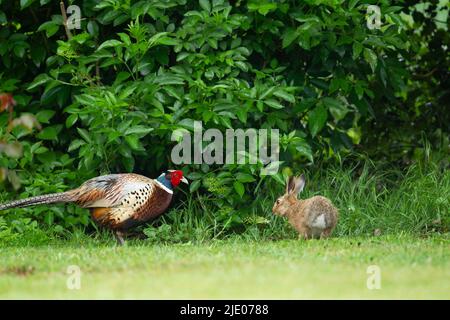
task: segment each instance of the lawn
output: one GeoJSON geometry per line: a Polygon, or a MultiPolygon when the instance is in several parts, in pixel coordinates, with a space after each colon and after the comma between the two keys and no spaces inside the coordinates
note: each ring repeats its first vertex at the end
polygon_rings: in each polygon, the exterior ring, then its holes
{"type": "Polygon", "coordinates": [[[338,299],[428,298],[450,299],[450,250],[448,234],[423,238],[407,235],[368,237],[337,237],[326,240],[301,241],[297,240],[263,241],[250,241],[235,237],[225,240],[214,240],[201,243],[156,244],[143,240],[128,241],[126,246],[118,247],[111,241],[102,241],[88,237],[76,240],[50,242],[46,245],[27,245],[20,247],[4,247],[0,249],[0,299],[22,298],[93,299],[109,298],[166,299],[228,299],[232,298],[253,299],[307,299],[311,298],[338,299]],[[70,276],[67,272],[70,265],[76,265],[81,269],[80,289],[69,289],[66,284],[70,276]],[[381,288],[369,290],[367,286],[368,266],[379,266],[381,288]]]}

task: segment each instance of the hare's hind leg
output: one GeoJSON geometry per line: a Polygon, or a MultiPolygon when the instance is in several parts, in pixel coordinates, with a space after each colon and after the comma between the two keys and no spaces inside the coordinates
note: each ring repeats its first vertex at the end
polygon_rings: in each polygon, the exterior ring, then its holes
{"type": "Polygon", "coordinates": [[[299,239],[303,240],[307,240],[311,238],[310,230],[308,228],[302,227],[304,228],[300,228],[297,230],[299,234],[299,239]]]}
{"type": "Polygon", "coordinates": [[[320,239],[324,239],[329,237],[332,231],[332,228],[328,228],[324,229],[320,236],[320,239]]]}

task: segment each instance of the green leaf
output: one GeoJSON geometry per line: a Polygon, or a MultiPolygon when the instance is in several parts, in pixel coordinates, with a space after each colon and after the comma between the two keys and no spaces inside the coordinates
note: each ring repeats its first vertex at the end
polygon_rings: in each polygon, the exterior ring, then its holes
{"type": "Polygon", "coordinates": [[[78,115],[76,114],[72,114],[67,118],[65,123],[67,128],[69,128],[73,126],[76,122],[78,119],[78,115]]]}
{"type": "Polygon", "coordinates": [[[127,14],[123,14],[114,19],[113,26],[117,26],[129,20],[129,15],[127,14]]]}
{"type": "Polygon", "coordinates": [[[209,1],[210,0],[199,0],[199,3],[202,9],[210,13],[211,11],[211,5],[209,1]]]}
{"type": "Polygon", "coordinates": [[[99,51],[105,48],[112,47],[121,46],[122,44],[122,42],[117,40],[111,39],[113,40],[108,40],[102,43],[97,49],[97,51],[99,51]]]}
{"type": "Polygon", "coordinates": [[[15,46],[13,50],[16,56],[20,58],[22,58],[24,56],[26,48],[23,46],[15,46]]]}
{"type": "Polygon", "coordinates": [[[126,46],[130,46],[131,44],[131,40],[128,34],[124,33],[118,33],[118,35],[122,41],[126,46]]]}
{"type": "Polygon", "coordinates": [[[154,81],[162,86],[167,85],[184,85],[184,80],[180,77],[172,75],[166,74],[161,74],[163,75],[158,75],[157,79],[154,81]]]}
{"type": "Polygon", "coordinates": [[[313,78],[309,80],[315,86],[323,90],[327,90],[329,85],[328,82],[322,79],[314,78],[313,78]]]}
{"type": "Polygon", "coordinates": [[[387,14],[399,11],[403,9],[403,7],[401,6],[391,6],[387,7],[387,8],[383,10],[383,14],[387,14]]]}
{"type": "Polygon", "coordinates": [[[87,130],[81,128],[77,128],[77,130],[80,135],[84,140],[90,144],[92,143],[92,141],[87,130]]]}
{"type": "Polygon", "coordinates": [[[119,99],[124,99],[130,96],[137,88],[135,85],[131,85],[131,86],[126,87],[120,91],[119,99]]]}
{"type": "Polygon", "coordinates": [[[322,103],[321,104],[320,102],[316,108],[309,112],[308,122],[308,126],[312,136],[314,137],[315,136],[321,131],[325,124],[327,120],[327,111],[322,103]]]}
{"type": "Polygon", "coordinates": [[[282,47],[285,48],[289,46],[298,36],[298,33],[296,29],[288,29],[284,34],[282,37],[283,38],[282,43],[282,47]]]}
{"type": "Polygon", "coordinates": [[[346,106],[339,100],[332,98],[328,97],[324,97],[323,100],[324,105],[325,105],[333,116],[336,121],[343,119],[348,112],[348,110],[346,106]]]}
{"type": "Polygon", "coordinates": [[[46,83],[51,80],[53,79],[46,74],[39,74],[33,81],[33,82],[28,85],[27,90],[31,90],[41,85],[46,83]]]}
{"type": "Polygon", "coordinates": [[[40,132],[37,136],[39,139],[46,140],[57,140],[58,133],[59,133],[62,127],[61,125],[57,125],[53,126],[47,127],[40,132]]]}
{"type": "Polygon", "coordinates": [[[161,32],[153,35],[148,41],[148,47],[150,48],[158,44],[169,45],[176,45],[178,44],[178,40],[174,38],[172,38],[167,35],[171,34],[168,32],[161,32]]]}
{"type": "Polygon", "coordinates": [[[99,32],[99,27],[96,21],[92,20],[90,20],[87,25],[87,30],[89,33],[90,34],[95,37],[98,36],[99,32]]]}
{"type": "Polygon", "coordinates": [[[31,153],[35,153],[36,150],[40,147],[41,147],[42,143],[41,141],[34,143],[30,148],[31,153]]]}
{"type": "Polygon", "coordinates": [[[77,149],[81,146],[85,144],[85,142],[84,141],[80,139],[75,139],[77,140],[73,140],[70,144],[68,148],[68,152],[70,152],[77,149]]]}
{"type": "Polygon", "coordinates": [[[59,29],[60,25],[54,21],[47,21],[40,25],[37,31],[45,31],[46,33],[47,38],[48,38],[54,35],[59,29]]]}
{"type": "Polygon", "coordinates": [[[340,84],[342,80],[342,82],[346,81],[344,80],[333,78],[330,82],[330,84],[328,89],[330,94],[336,91],[340,88],[340,84]]]}
{"type": "Polygon", "coordinates": [[[310,145],[305,141],[300,141],[302,142],[297,143],[295,147],[296,149],[299,153],[300,154],[304,156],[311,162],[313,162],[312,150],[310,145]]]}
{"type": "Polygon", "coordinates": [[[242,183],[238,181],[234,181],[233,186],[238,195],[242,198],[245,192],[245,188],[243,184],[242,183]]]}
{"type": "Polygon", "coordinates": [[[186,52],[182,52],[178,54],[176,60],[178,62],[183,60],[187,58],[188,57],[192,56],[192,53],[186,52]]]}
{"type": "Polygon", "coordinates": [[[54,213],[51,211],[47,211],[44,215],[44,222],[49,226],[53,224],[54,220],[54,213]]]}
{"type": "Polygon", "coordinates": [[[236,111],[236,116],[238,117],[239,121],[240,121],[245,124],[246,122],[247,124],[248,110],[244,109],[239,109],[237,110],[236,111]]]}
{"type": "Polygon", "coordinates": [[[359,1],[360,0],[350,0],[348,6],[349,9],[351,10],[356,6],[359,1]]]}
{"type": "Polygon", "coordinates": [[[264,100],[264,103],[271,107],[271,108],[278,109],[282,109],[285,107],[277,101],[273,99],[266,99],[268,100],[264,100]]]}
{"type": "Polygon", "coordinates": [[[2,11],[0,11],[0,24],[6,23],[7,21],[7,19],[6,14],[2,11]]]}
{"type": "Polygon", "coordinates": [[[186,175],[188,179],[193,180],[198,180],[202,178],[203,176],[203,174],[199,172],[192,172],[186,175]]]}
{"type": "Polygon", "coordinates": [[[381,79],[384,86],[385,87],[387,87],[387,74],[385,69],[384,64],[381,64],[379,69],[379,73],[380,79],[381,79]]]}
{"type": "Polygon", "coordinates": [[[178,126],[185,128],[191,131],[194,131],[194,120],[189,118],[186,118],[182,120],[178,123],[178,126]]]}
{"type": "Polygon", "coordinates": [[[141,135],[145,135],[154,130],[154,128],[142,126],[143,125],[138,125],[127,129],[124,134],[127,135],[134,134],[141,135]]]}
{"type": "Polygon", "coordinates": [[[49,120],[53,117],[56,112],[53,110],[40,110],[36,115],[36,119],[41,123],[49,123],[49,120]]]}
{"type": "Polygon", "coordinates": [[[159,39],[158,39],[157,43],[164,45],[177,45],[179,43],[177,39],[168,37],[163,37],[159,39]]]}
{"type": "Polygon", "coordinates": [[[371,67],[371,68],[374,73],[377,65],[377,56],[373,50],[369,48],[365,48],[364,51],[364,57],[371,67]]]}
{"type": "Polygon", "coordinates": [[[199,188],[201,184],[201,180],[197,180],[193,181],[190,185],[190,192],[192,193],[199,189],[199,188]]]}
{"type": "Polygon", "coordinates": [[[279,184],[283,186],[285,185],[285,180],[281,172],[278,173],[273,175],[271,175],[272,180],[273,179],[279,184]]]}
{"type": "Polygon", "coordinates": [[[236,175],[236,179],[241,182],[244,183],[250,182],[254,182],[256,180],[251,174],[243,173],[237,173],[236,175]]]}
{"type": "Polygon", "coordinates": [[[92,96],[86,94],[83,94],[75,96],[75,101],[76,99],[80,104],[88,106],[93,106],[97,105],[97,100],[92,96]]]}
{"type": "Polygon", "coordinates": [[[119,131],[114,130],[108,133],[108,138],[107,142],[109,143],[113,141],[117,141],[117,139],[121,136],[122,136],[119,131]]]}
{"type": "Polygon", "coordinates": [[[132,149],[137,151],[138,150],[142,150],[143,148],[139,140],[139,137],[136,135],[129,135],[125,137],[125,140],[127,143],[131,148],[132,149]]]}
{"type": "Polygon", "coordinates": [[[48,148],[42,146],[37,149],[36,150],[34,153],[36,154],[40,154],[44,153],[48,151],[48,148]]]}
{"type": "Polygon", "coordinates": [[[248,67],[246,63],[242,61],[236,61],[235,64],[238,67],[243,71],[246,72],[248,71],[248,67]]]}
{"type": "Polygon", "coordinates": [[[117,85],[128,79],[131,76],[130,73],[123,71],[122,71],[117,74],[117,75],[113,85],[117,85]]]}
{"type": "Polygon", "coordinates": [[[266,97],[271,95],[276,89],[276,87],[270,87],[259,96],[259,99],[264,99],[266,97]]]}
{"type": "Polygon", "coordinates": [[[38,46],[32,46],[30,49],[30,55],[34,63],[38,68],[40,65],[44,60],[46,56],[46,52],[47,53],[45,48],[38,46]]]}
{"type": "Polygon", "coordinates": [[[35,0],[20,0],[20,4],[21,10],[25,9],[26,8],[32,4],[35,0]]]}
{"type": "Polygon", "coordinates": [[[248,4],[248,9],[251,11],[259,11],[257,12],[264,16],[269,12],[277,9],[277,5],[276,3],[260,1],[259,0],[257,1],[252,1],[249,3],[248,4]]]}
{"type": "Polygon", "coordinates": [[[264,106],[262,101],[257,101],[257,105],[256,103],[257,109],[261,112],[263,112],[264,106]]]}
{"type": "Polygon", "coordinates": [[[273,94],[278,97],[283,99],[283,100],[287,101],[291,103],[295,103],[295,99],[294,95],[293,95],[282,90],[276,90],[273,94]]]}
{"type": "Polygon", "coordinates": [[[353,52],[352,56],[353,60],[356,60],[358,58],[362,51],[364,47],[363,46],[360,42],[357,41],[353,43],[353,48],[352,46],[353,52]]]}

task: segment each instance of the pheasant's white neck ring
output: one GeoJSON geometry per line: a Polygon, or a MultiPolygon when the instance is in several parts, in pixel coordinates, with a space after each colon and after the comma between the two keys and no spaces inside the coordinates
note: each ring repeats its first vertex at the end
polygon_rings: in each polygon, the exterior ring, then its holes
{"type": "Polygon", "coordinates": [[[160,187],[164,190],[170,194],[173,194],[173,190],[169,189],[169,188],[159,181],[157,180],[155,180],[159,187],[160,187]]]}

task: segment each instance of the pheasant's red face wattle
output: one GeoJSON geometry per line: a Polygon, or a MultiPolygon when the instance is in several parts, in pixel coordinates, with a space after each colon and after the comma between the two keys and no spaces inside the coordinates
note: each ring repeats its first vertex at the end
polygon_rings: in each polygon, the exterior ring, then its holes
{"type": "Polygon", "coordinates": [[[180,170],[176,170],[172,172],[171,173],[171,184],[175,187],[177,187],[180,183],[183,177],[183,172],[180,170]]]}

